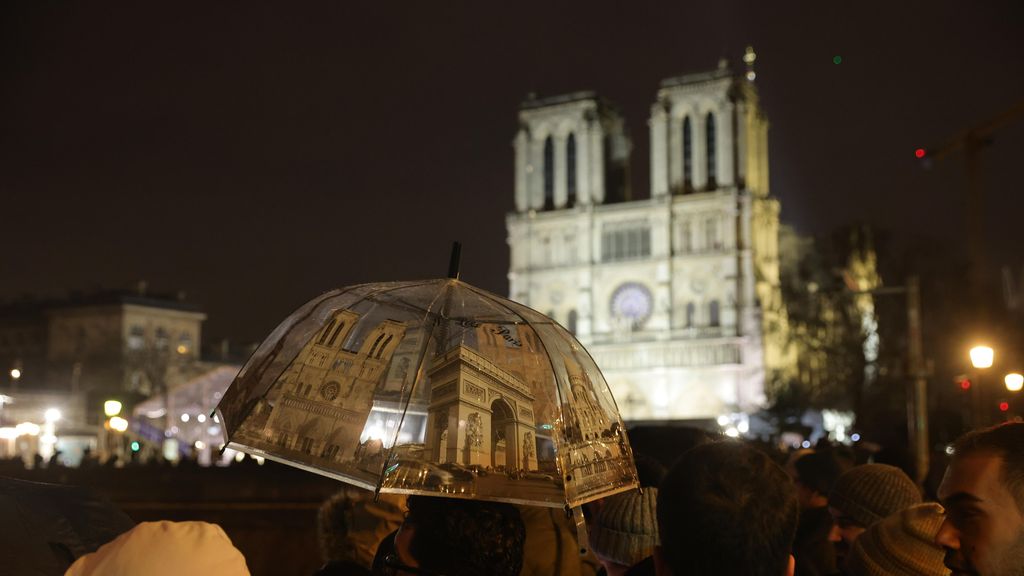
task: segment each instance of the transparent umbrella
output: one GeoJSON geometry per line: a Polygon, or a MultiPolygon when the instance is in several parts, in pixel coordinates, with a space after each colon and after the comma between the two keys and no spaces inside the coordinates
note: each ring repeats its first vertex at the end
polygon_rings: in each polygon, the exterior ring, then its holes
{"type": "Polygon", "coordinates": [[[532,309],[451,278],[426,281],[364,284],[329,292],[305,304],[277,327],[256,351],[228,389],[217,409],[231,448],[281,462],[383,493],[421,494],[571,508],[639,485],[625,429],[608,386],[592,358],[565,328],[532,309]]]}

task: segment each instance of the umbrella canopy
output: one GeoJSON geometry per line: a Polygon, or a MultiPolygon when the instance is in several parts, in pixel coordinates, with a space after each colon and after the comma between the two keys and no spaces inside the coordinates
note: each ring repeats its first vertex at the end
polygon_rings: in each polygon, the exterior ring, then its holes
{"type": "Polygon", "coordinates": [[[290,464],[379,492],[449,496],[571,508],[639,485],[624,427],[608,385],[592,358],[566,329],[537,311],[454,279],[424,281],[365,284],[326,293],[302,306],[271,333],[241,370],[217,409],[231,448],[290,464]]]}

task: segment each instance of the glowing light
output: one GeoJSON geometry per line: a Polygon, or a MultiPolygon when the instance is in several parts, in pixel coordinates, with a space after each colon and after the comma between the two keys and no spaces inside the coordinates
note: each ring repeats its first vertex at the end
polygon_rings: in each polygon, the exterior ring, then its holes
{"type": "Polygon", "coordinates": [[[919,148],[915,150],[915,157],[919,159],[921,159],[925,157],[927,153],[925,149],[921,148],[919,148]]]}
{"type": "Polygon", "coordinates": [[[20,369],[15,368],[10,370],[10,375],[13,379],[17,380],[21,377],[22,373],[20,369]]]}
{"type": "Polygon", "coordinates": [[[188,347],[183,344],[179,344],[176,349],[177,353],[183,355],[187,353],[188,351],[188,347]]]}
{"type": "Polygon", "coordinates": [[[736,438],[740,436],[740,432],[734,427],[730,427],[725,431],[725,435],[734,438],[736,438]]]}
{"type": "Polygon", "coordinates": [[[28,422],[24,422],[17,425],[15,429],[18,435],[24,435],[37,436],[40,432],[41,429],[39,425],[34,423],[28,422]]]}
{"type": "Polygon", "coordinates": [[[1024,387],[1024,375],[1017,373],[1010,373],[1005,375],[1004,382],[1007,389],[1012,392],[1016,392],[1022,390],[1024,387]]]}
{"type": "Polygon", "coordinates": [[[962,390],[966,391],[970,389],[972,385],[971,381],[969,379],[965,378],[961,380],[960,380],[959,384],[962,390]]]}
{"type": "Polygon", "coordinates": [[[108,400],[104,402],[104,412],[107,417],[111,417],[119,415],[122,409],[122,402],[115,400],[108,400]]]}
{"type": "Polygon", "coordinates": [[[990,346],[979,345],[970,349],[969,353],[972,365],[975,368],[989,368],[993,365],[994,359],[994,351],[990,346]]]}
{"type": "Polygon", "coordinates": [[[196,416],[198,422],[201,423],[205,422],[207,418],[205,414],[198,414],[197,417],[196,416]]]}
{"type": "Polygon", "coordinates": [[[727,426],[730,422],[730,418],[726,415],[724,414],[717,417],[717,422],[719,426],[727,426]]]}
{"type": "Polygon", "coordinates": [[[213,421],[216,423],[220,423],[219,416],[215,415],[213,417],[213,421]]]}
{"type": "Polygon", "coordinates": [[[19,435],[16,429],[12,427],[2,427],[0,430],[0,439],[5,439],[9,440],[14,439],[19,435]]]}
{"type": "Polygon", "coordinates": [[[945,449],[945,453],[948,455],[953,455],[954,453],[954,449],[953,445],[947,445],[945,449]]]}
{"type": "Polygon", "coordinates": [[[861,437],[860,434],[856,433],[855,433],[851,435],[851,439],[853,442],[857,442],[860,441],[861,437]]]}
{"type": "Polygon", "coordinates": [[[115,430],[119,432],[123,432],[127,430],[128,426],[128,421],[118,416],[113,416],[115,417],[110,418],[110,427],[115,430]]]}
{"type": "Polygon", "coordinates": [[[257,463],[257,464],[262,466],[265,462],[265,458],[260,456],[256,456],[252,457],[254,458],[257,463]]]}
{"type": "Polygon", "coordinates": [[[56,408],[50,408],[45,411],[44,416],[45,422],[55,422],[61,419],[62,415],[60,410],[56,408]]]}
{"type": "Polygon", "coordinates": [[[137,441],[132,441],[130,445],[131,451],[136,452],[138,452],[141,448],[141,444],[137,441]]]}
{"type": "Polygon", "coordinates": [[[801,443],[801,447],[804,448],[809,448],[812,446],[811,445],[810,441],[806,440],[805,440],[801,443]]]}
{"type": "Polygon", "coordinates": [[[833,63],[837,65],[838,65],[842,63],[842,57],[839,55],[837,55],[833,57],[833,63]]]}
{"type": "Polygon", "coordinates": [[[737,424],[737,428],[740,433],[747,433],[749,430],[749,425],[748,421],[744,420],[742,421],[741,421],[737,424]]]}
{"type": "Polygon", "coordinates": [[[195,449],[200,450],[205,450],[206,446],[204,442],[197,440],[194,444],[195,449]]]}
{"type": "Polygon", "coordinates": [[[999,410],[1003,412],[1007,412],[1009,409],[1009,403],[1005,401],[999,403],[999,410]]]}
{"type": "Polygon", "coordinates": [[[235,454],[234,459],[235,461],[240,463],[244,460],[245,456],[245,454],[241,452],[239,452],[235,454]]]}
{"type": "Polygon", "coordinates": [[[183,413],[180,417],[181,422],[185,423],[189,422],[190,418],[189,414],[185,413],[183,413]]]}

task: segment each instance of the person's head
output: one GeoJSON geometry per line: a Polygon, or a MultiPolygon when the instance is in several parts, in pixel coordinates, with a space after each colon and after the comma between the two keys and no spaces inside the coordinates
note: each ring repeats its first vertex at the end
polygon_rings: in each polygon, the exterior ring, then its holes
{"type": "Polygon", "coordinates": [[[791,552],[798,516],[795,488],[786,473],[765,454],[739,442],[723,441],[698,446],[686,452],[674,465],[660,487],[657,508],[660,542],[656,555],[658,572],[679,576],[694,574],[781,576],[793,569],[791,552]]]}
{"type": "Polygon", "coordinates": [[[249,576],[249,572],[244,558],[220,526],[200,521],[159,521],[138,523],[135,527],[102,546],[94,552],[79,557],[66,572],[64,576],[132,576],[142,574],[157,576],[167,576],[185,574],[215,574],[229,576],[249,576]]]}
{"type": "Polygon", "coordinates": [[[654,548],[658,543],[658,532],[656,514],[657,488],[647,487],[642,494],[638,491],[625,492],[604,499],[604,503],[588,523],[589,538],[591,549],[602,563],[609,574],[626,571],[624,569],[637,564],[652,554],[654,548]]]}
{"type": "Polygon", "coordinates": [[[404,521],[394,538],[394,554],[384,562],[392,574],[425,574],[449,576],[472,576],[483,574],[498,576],[516,576],[522,567],[525,527],[518,510],[510,504],[425,496],[410,496],[407,502],[408,512],[404,521]],[[403,566],[418,569],[414,571],[401,570],[403,566]]]}
{"type": "Polygon", "coordinates": [[[847,573],[852,576],[942,576],[948,573],[943,564],[943,549],[933,542],[944,517],[942,507],[934,503],[925,503],[912,506],[894,514],[871,526],[856,541],[851,550],[845,566],[847,573]]]}
{"type": "Polygon", "coordinates": [[[325,562],[351,560],[355,559],[357,555],[355,545],[348,535],[349,530],[353,522],[352,516],[354,508],[352,500],[345,491],[341,491],[324,502],[319,509],[317,519],[317,535],[322,558],[325,562]]]}
{"type": "Polygon", "coordinates": [[[841,465],[830,451],[818,451],[805,454],[793,461],[793,478],[801,508],[818,508],[828,505],[828,496],[842,471],[841,465]]]}
{"type": "Polygon", "coordinates": [[[883,464],[865,464],[846,471],[837,479],[829,496],[829,510],[833,517],[833,526],[829,539],[835,543],[837,554],[841,562],[859,536],[870,526],[899,511],[921,502],[921,494],[914,482],[899,468],[883,464]]]}
{"type": "Polygon", "coordinates": [[[968,573],[983,576],[1024,575],[1024,423],[1015,422],[970,432],[955,442],[952,458],[937,494],[948,512],[935,541],[946,549],[945,564],[956,573],[968,573]]]}

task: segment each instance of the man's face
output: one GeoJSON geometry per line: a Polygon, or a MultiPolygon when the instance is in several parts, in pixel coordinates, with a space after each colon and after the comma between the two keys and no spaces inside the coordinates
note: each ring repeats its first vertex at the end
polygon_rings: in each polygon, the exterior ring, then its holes
{"type": "Polygon", "coordinates": [[[836,549],[837,559],[840,563],[847,556],[855,540],[867,529],[842,511],[830,506],[829,511],[833,518],[833,525],[829,534],[829,540],[834,543],[836,549]]]}
{"type": "Polygon", "coordinates": [[[1003,461],[1001,456],[989,453],[974,453],[954,460],[947,469],[937,494],[946,510],[946,516],[935,541],[946,549],[945,563],[955,574],[974,574],[980,576],[1024,576],[1024,521],[1013,495],[1001,480],[1003,461]]]}

